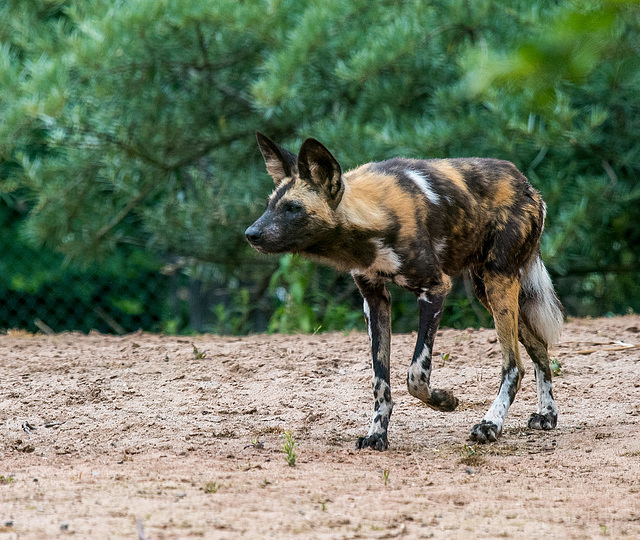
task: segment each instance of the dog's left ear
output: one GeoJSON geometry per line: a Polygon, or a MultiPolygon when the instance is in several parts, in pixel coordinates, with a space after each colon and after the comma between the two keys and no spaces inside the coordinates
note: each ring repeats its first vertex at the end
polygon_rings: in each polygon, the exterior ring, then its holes
{"type": "Polygon", "coordinates": [[[291,152],[281,147],[260,132],[256,132],[256,136],[259,148],[263,156],[268,173],[271,175],[277,187],[285,179],[293,176],[296,171],[297,163],[297,157],[291,152]]]}
{"type": "Polygon", "coordinates": [[[305,140],[300,149],[298,157],[298,169],[300,177],[308,181],[313,185],[321,189],[326,196],[332,209],[336,208],[340,202],[344,192],[344,184],[342,178],[341,167],[337,161],[325,146],[315,139],[310,138],[305,140]]]}

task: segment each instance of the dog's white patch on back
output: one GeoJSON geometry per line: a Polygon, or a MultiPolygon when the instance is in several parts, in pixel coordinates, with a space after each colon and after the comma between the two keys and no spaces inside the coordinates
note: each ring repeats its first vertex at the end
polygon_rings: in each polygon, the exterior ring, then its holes
{"type": "Polygon", "coordinates": [[[437,205],[440,203],[440,197],[433,189],[426,175],[420,172],[416,171],[412,169],[405,169],[405,173],[419,188],[423,192],[427,198],[432,204],[437,205]]]}

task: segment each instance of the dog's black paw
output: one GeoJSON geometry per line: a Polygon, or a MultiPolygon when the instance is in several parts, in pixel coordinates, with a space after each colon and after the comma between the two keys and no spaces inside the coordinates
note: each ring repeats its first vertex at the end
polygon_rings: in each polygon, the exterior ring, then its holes
{"type": "Polygon", "coordinates": [[[470,435],[470,440],[473,441],[484,444],[490,442],[495,442],[500,434],[497,426],[493,422],[489,422],[483,419],[480,423],[475,425],[472,429],[470,435]]]}
{"type": "Polygon", "coordinates": [[[375,450],[382,451],[386,450],[388,447],[388,440],[386,434],[375,434],[369,436],[359,437],[356,442],[356,449],[371,448],[375,450]]]}
{"type": "Polygon", "coordinates": [[[557,424],[557,414],[553,413],[542,414],[534,413],[530,417],[528,422],[528,426],[530,429],[545,430],[551,430],[555,428],[557,424]]]}
{"type": "Polygon", "coordinates": [[[448,412],[455,410],[459,403],[459,401],[450,390],[433,389],[431,393],[430,398],[427,405],[439,411],[448,412]]]}

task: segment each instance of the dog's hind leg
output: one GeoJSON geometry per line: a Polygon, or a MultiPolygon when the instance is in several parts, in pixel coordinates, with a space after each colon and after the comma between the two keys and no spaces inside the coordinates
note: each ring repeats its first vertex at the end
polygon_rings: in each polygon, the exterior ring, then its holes
{"type": "Polygon", "coordinates": [[[526,320],[521,317],[519,325],[519,339],[534,363],[534,372],[536,381],[538,401],[537,412],[532,414],[528,422],[528,427],[533,429],[546,430],[554,429],[557,424],[558,411],[553,397],[552,386],[552,378],[547,345],[539,338],[534,333],[530,328],[526,320]]]}
{"type": "Polygon", "coordinates": [[[492,311],[500,344],[502,355],[501,385],[497,396],[480,423],[474,426],[470,435],[470,439],[482,443],[495,441],[501,433],[508,409],[514,400],[524,373],[524,369],[520,357],[518,345],[518,325],[519,307],[518,300],[520,285],[518,277],[501,274],[494,274],[484,273],[484,284],[487,300],[492,311]]]}

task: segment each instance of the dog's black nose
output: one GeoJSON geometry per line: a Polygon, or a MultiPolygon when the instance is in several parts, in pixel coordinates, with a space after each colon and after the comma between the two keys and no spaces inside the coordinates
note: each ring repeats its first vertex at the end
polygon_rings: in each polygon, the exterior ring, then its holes
{"type": "Polygon", "coordinates": [[[252,226],[251,226],[245,231],[245,235],[247,239],[250,243],[257,243],[262,238],[263,234],[262,230],[256,227],[252,226]]]}

